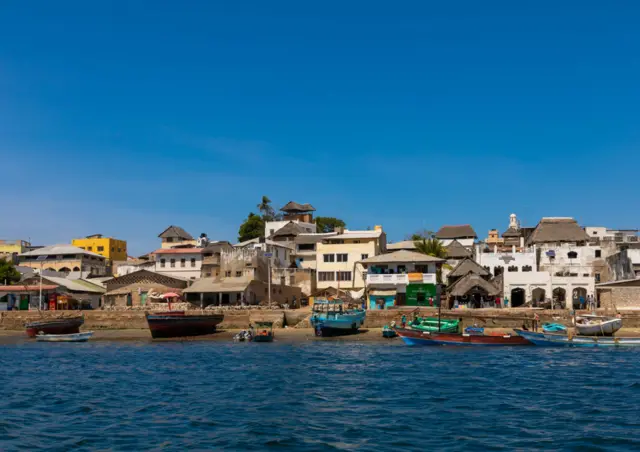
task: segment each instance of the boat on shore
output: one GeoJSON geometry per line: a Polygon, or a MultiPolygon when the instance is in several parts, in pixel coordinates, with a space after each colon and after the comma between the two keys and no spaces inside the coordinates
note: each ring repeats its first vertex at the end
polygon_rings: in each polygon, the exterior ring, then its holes
{"type": "Polygon", "coordinates": [[[35,336],[38,342],[86,342],[93,336],[94,332],[81,332],[83,333],[65,334],[48,334],[40,333],[35,336]]]}
{"type": "Polygon", "coordinates": [[[467,346],[518,346],[533,345],[530,341],[521,336],[508,334],[492,334],[488,335],[484,334],[449,333],[435,332],[423,332],[410,329],[396,329],[397,333],[406,344],[412,346],[429,346],[444,345],[467,346]]]}
{"type": "Polygon", "coordinates": [[[515,329],[516,334],[528,340],[538,346],[553,346],[576,347],[640,347],[640,337],[613,337],[591,336],[573,336],[564,334],[550,333],[540,333],[515,329]]]}
{"type": "Polygon", "coordinates": [[[224,315],[220,314],[194,315],[187,315],[182,311],[169,311],[155,314],[145,313],[146,319],[153,339],[160,338],[165,338],[188,337],[212,334],[216,332],[217,325],[222,322],[224,315]]]}
{"type": "Polygon", "coordinates": [[[45,334],[74,334],[80,332],[80,328],[84,323],[84,316],[79,317],[56,319],[38,321],[26,323],[25,326],[27,335],[32,338],[37,336],[41,332],[45,334]]]}
{"type": "Polygon", "coordinates": [[[455,319],[448,319],[428,318],[418,318],[410,323],[408,327],[419,331],[434,332],[457,333],[459,332],[459,320],[455,319]]]}
{"type": "Polygon", "coordinates": [[[310,324],[314,329],[317,336],[327,336],[349,334],[356,333],[364,323],[367,312],[362,309],[348,309],[344,307],[344,301],[337,299],[330,299],[328,300],[315,300],[313,307],[313,312],[310,319],[310,324]]]}
{"type": "Polygon", "coordinates": [[[575,327],[578,335],[585,336],[611,336],[622,327],[622,319],[614,317],[605,317],[593,315],[582,315],[576,317],[575,327]]]}
{"type": "Polygon", "coordinates": [[[273,326],[273,322],[262,321],[264,322],[256,322],[256,333],[252,336],[251,341],[254,342],[273,342],[274,338],[273,326]]]}

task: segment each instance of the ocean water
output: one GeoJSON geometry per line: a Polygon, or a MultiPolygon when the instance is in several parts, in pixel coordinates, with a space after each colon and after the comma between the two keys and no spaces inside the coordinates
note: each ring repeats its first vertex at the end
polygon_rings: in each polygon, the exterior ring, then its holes
{"type": "Polygon", "coordinates": [[[559,450],[640,450],[640,350],[570,350],[529,347],[482,349],[456,348],[410,348],[395,342],[377,344],[340,341],[305,342],[298,344],[237,344],[218,342],[97,342],[82,344],[46,344],[30,343],[0,346],[0,450],[292,450],[309,451],[338,450],[559,450]]]}

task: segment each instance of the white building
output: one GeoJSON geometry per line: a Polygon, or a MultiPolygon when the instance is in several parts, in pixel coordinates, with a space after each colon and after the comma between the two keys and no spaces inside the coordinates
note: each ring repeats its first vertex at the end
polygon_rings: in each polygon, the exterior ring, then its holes
{"type": "Polygon", "coordinates": [[[449,225],[443,226],[436,232],[435,237],[441,241],[445,247],[447,246],[456,240],[464,247],[473,247],[474,243],[477,238],[477,235],[471,225],[466,224],[464,225],[449,225]]]}
{"type": "Polygon", "coordinates": [[[309,233],[314,233],[318,230],[313,220],[313,213],[315,209],[311,204],[301,204],[291,201],[280,209],[284,214],[282,220],[265,222],[265,237],[270,238],[279,230],[288,224],[293,223],[299,226],[301,230],[300,232],[309,233]]]}
{"type": "Polygon", "coordinates": [[[386,252],[386,235],[383,231],[381,226],[375,226],[373,231],[354,231],[346,229],[338,231],[338,234],[328,237],[317,243],[316,252],[317,288],[321,289],[339,286],[343,289],[363,289],[365,285],[364,271],[363,267],[359,262],[380,254],[386,252]]]}
{"type": "Polygon", "coordinates": [[[271,255],[269,258],[271,267],[274,268],[288,268],[292,262],[292,258],[293,246],[283,242],[276,242],[270,239],[256,238],[243,242],[234,245],[235,248],[256,249],[271,255]]]}
{"type": "Polygon", "coordinates": [[[154,251],[156,258],[154,271],[160,274],[183,279],[190,280],[199,279],[201,275],[202,263],[202,248],[165,248],[154,251]]]}

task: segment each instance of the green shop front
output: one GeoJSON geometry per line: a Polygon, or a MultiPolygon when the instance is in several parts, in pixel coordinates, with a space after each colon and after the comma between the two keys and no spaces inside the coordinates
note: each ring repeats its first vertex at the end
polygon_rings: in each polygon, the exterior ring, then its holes
{"type": "Polygon", "coordinates": [[[425,307],[438,307],[440,299],[437,284],[423,283],[409,283],[406,287],[406,293],[404,299],[406,306],[425,307]]]}

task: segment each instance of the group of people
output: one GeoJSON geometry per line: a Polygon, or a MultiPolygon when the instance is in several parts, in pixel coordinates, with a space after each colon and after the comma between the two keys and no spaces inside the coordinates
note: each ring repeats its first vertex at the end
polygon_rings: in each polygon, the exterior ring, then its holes
{"type": "MultiPolygon", "coordinates": [[[[584,295],[581,294],[578,298],[579,309],[583,310],[586,309],[591,310],[595,310],[597,307],[597,301],[593,294],[589,294],[585,299],[584,295]]],[[[574,305],[576,304],[574,298],[574,305]]]]}

